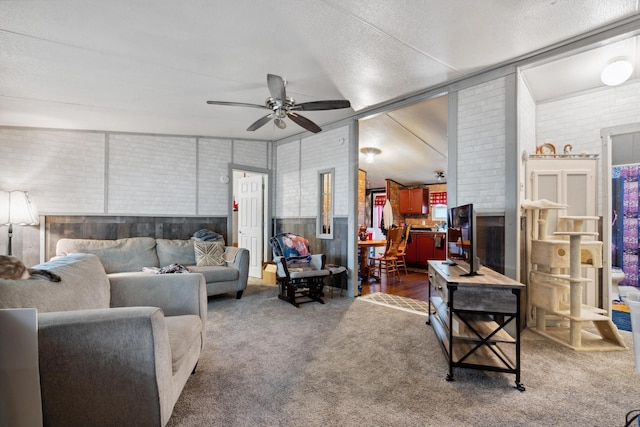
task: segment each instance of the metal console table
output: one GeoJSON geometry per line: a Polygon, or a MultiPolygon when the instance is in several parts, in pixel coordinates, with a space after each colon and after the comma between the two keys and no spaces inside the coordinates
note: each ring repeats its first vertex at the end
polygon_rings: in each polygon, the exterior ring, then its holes
{"type": "Polygon", "coordinates": [[[515,374],[515,387],[521,391],[526,390],[520,380],[520,332],[521,326],[520,305],[521,291],[525,285],[485,267],[480,268],[479,275],[465,276],[466,271],[462,265],[448,265],[441,261],[429,261],[429,295],[430,315],[427,324],[431,324],[447,358],[449,371],[446,377],[447,381],[454,381],[453,369],[460,368],[487,370],[515,374]],[[507,326],[515,330],[508,332],[507,326]]]}

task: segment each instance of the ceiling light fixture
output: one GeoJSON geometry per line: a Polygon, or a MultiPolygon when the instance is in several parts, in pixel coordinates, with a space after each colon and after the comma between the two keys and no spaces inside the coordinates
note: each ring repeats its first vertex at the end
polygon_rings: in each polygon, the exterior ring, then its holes
{"type": "Polygon", "coordinates": [[[445,176],[443,171],[441,170],[436,170],[436,175],[435,175],[437,182],[442,183],[445,177],[445,176]]]}
{"type": "Polygon", "coordinates": [[[633,66],[626,58],[616,58],[611,60],[603,70],[601,74],[601,79],[604,84],[610,86],[618,85],[624,82],[630,78],[633,72],[633,66]]]}
{"type": "Polygon", "coordinates": [[[359,151],[365,155],[365,162],[368,163],[374,163],[374,157],[377,155],[381,154],[381,150],[377,148],[371,147],[365,147],[359,151]]]}
{"type": "Polygon", "coordinates": [[[274,120],[274,125],[280,129],[285,129],[286,127],[286,123],[280,118],[276,117],[274,120]]]}

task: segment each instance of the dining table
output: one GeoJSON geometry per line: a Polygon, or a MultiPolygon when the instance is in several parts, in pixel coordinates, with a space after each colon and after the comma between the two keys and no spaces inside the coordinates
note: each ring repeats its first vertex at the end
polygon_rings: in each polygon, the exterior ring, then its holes
{"type": "Polygon", "coordinates": [[[358,244],[360,263],[359,270],[360,268],[360,276],[362,279],[362,283],[366,283],[368,284],[371,279],[378,281],[381,279],[371,272],[369,264],[368,249],[374,247],[386,247],[387,243],[387,240],[359,240],[358,244]]]}

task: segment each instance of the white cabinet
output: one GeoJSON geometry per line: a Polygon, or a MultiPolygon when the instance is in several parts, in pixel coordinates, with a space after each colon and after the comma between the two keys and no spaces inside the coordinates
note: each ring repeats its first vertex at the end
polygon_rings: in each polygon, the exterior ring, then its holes
{"type": "MultiPolygon", "coordinates": [[[[527,158],[525,169],[526,177],[526,199],[533,200],[545,199],[562,204],[568,205],[568,209],[550,210],[547,225],[547,230],[550,235],[557,230],[557,217],[562,216],[597,216],[597,201],[598,183],[597,176],[598,158],[586,158],[559,157],[555,158],[527,158]]],[[[591,279],[592,283],[585,287],[583,302],[588,305],[599,306],[599,302],[602,291],[598,278],[593,269],[587,269],[582,276],[591,279]]],[[[527,221],[527,253],[530,253],[530,242],[532,238],[537,238],[537,229],[534,218],[530,215],[527,221]]],[[[527,278],[531,270],[531,265],[527,260],[527,278]]],[[[592,228],[584,231],[597,232],[594,225],[590,224],[592,228]]]]}

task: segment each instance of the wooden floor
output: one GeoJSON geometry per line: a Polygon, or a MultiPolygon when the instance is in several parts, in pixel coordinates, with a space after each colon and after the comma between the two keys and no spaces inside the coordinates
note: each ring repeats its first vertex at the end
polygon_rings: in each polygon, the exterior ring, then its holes
{"type": "Polygon", "coordinates": [[[381,282],[370,282],[369,285],[363,283],[362,295],[377,292],[381,292],[411,298],[422,301],[428,301],[428,278],[426,270],[415,270],[409,269],[408,274],[400,273],[399,280],[387,280],[383,277],[381,282]]]}

